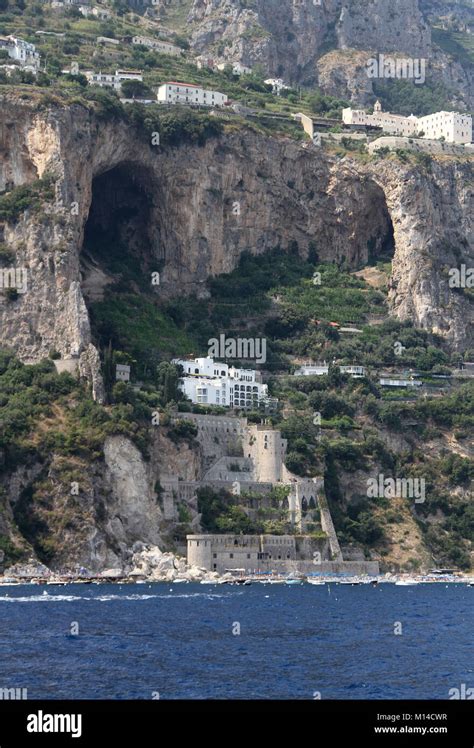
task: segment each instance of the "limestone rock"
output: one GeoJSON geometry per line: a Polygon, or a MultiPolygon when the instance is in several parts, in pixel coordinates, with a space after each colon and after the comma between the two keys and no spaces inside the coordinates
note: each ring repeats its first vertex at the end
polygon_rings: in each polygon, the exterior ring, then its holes
{"type": "Polygon", "coordinates": [[[8,577],[23,579],[40,578],[47,578],[51,575],[51,571],[43,564],[36,559],[32,557],[25,563],[18,563],[13,565],[8,568],[8,577]]]}
{"type": "Polygon", "coordinates": [[[215,580],[219,579],[219,575],[214,572],[210,572],[204,569],[192,566],[187,567],[185,559],[177,557],[173,554],[168,552],[166,553],[161,552],[159,548],[151,546],[134,554],[132,560],[132,567],[130,571],[130,577],[145,579],[148,581],[166,581],[171,582],[177,579],[183,579],[187,581],[199,581],[204,579],[215,580]]]}
{"type": "Polygon", "coordinates": [[[92,344],[88,344],[86,350],[81,353],[79,361],[79,373],[91,383],[93,399],[102,404],[105,399],[105,391],[101,371],[100,358],[97,349],[92,344]]]}

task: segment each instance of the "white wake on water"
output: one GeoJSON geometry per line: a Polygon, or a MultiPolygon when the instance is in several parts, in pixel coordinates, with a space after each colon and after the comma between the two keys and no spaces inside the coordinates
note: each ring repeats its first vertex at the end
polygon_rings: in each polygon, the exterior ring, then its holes
{"type": "MultiPolygon", "coordinates": [[[[144,594],[122,595],[114,594],[88,597],[84,596],[64,595],[52,595],[48,593],[47,594],[18,597],[0,596],[0,602],[7,602],[11,603],[20,602],[73,602],[83,600],[93,602],[104,602],[120,600],[130,601],[134,601],[154,599],[175,599],[198,598],[213,599],[227,597],[224,594],[210,593],[170,594],[162,595],[148,595],[144,594]]],[[[237,594],[243,594],[242,592],[237,594]]]]}

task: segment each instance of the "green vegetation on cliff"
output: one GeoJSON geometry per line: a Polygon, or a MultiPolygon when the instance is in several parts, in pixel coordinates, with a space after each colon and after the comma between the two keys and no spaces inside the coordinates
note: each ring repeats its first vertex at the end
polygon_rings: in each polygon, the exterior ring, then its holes
{"type": "Polygon", "coordinates": [[[54,188],[54,180],[52,176],[48,175],[29,184],[19,186],[0,194],[0,221],[14,222],[18,220],[22,213],[27,210],[34,212],[38,212],[42,209],[44,202],[51,201],[54,197],[55,193],[54,188]]]}

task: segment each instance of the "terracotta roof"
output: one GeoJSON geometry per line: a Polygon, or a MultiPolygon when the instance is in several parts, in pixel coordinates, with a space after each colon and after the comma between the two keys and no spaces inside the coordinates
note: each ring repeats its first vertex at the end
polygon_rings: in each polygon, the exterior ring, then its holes
{"type": "Polygon", "coordinates": [[[161,84],[164,85],[172,85],[183,86],[188,87],[201,88],[201,86],[194,84],[180,82],[168,81],[161,84]]]}

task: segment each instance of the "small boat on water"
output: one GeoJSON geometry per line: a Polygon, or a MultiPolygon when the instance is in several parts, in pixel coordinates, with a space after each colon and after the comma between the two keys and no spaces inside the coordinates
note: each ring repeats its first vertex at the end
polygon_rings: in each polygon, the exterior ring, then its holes
{"type": "Polygon", "coordinates": [[[326,582],[319,579],[312,579],[308,578],[307,581],[309,584],[319,586],[323,586],[327,583],[326,582]]]}
{"type": "Polygon", "coordinates": [[[420,583],[416,580],[407,579],[405,580],[397,580],[395,583],[396,586],[411,586],[419,584],[420,583]]]}
{"type": "Polygon", "coordinates": [[[285,584],[290,585],[299,585],[303,584],[303,580],[299,579],[287,579],[283,581],[285,581],[285,584]]]}
{"type": "Polygon", "coordinates": [[[357,586],[361,584],[361,582],[357,580],[342,580],[338,582],[339,585],[344,586],[357,586]]]}

